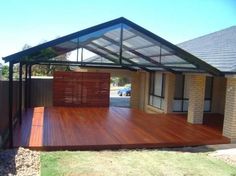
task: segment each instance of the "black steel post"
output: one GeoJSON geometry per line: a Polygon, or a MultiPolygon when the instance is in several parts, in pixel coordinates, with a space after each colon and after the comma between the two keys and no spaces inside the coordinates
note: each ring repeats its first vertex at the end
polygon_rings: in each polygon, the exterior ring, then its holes
{"type": "Polygon", "coordinates": [[[9,67],[9,86],[8,84],[9,90],[9,108],[8,106],[9,112],[9,123],[8,121],[9,125],[8,123],[9,127],[9,147],[12,148],[13,148],[13,116],[12,112],[13,108],[13,64],[14,63],[10,62],[9,67]]]}
{"type": "Polygon", "coordinates": [[[122,64],[122,58],[123,44],[123,24],[121,24],[120,38],[120,45],[119,58],[119,62],[121,66],[122,64]]]}
{"type": "Polygon", "coordinates": [[[19,70],[19,122],[21,126],[22,120],[22,64],[20,61],[19,70]]]}
{"type": "Polygon", "coordinates": [[[27,105],[28,107],[27,103],[28,103],[27,99],[28,95],[27,97],[27,91],[28,87],[27,89],[28,85],[28,66],[29,65],[25,64],[25,80],[24,95],[24,110],[27,111],[27,105]]]}
{"type": "Polygon", "coordinates": [[[81,63],[83,63],[83,48],[81,48],[81,63]]]}
{"type": "Polygon", "coordinates": [[[79,51],[79,37],[77,40],[77,53],[76,60],[78,63],[79,51]]]}
{"type": "Polygon", "coordinates": [[[29,65],[29,75],[28,88],[28,108],[32,107],[31,106],[31,81],[32,69],[32,65],[29,65]]]}

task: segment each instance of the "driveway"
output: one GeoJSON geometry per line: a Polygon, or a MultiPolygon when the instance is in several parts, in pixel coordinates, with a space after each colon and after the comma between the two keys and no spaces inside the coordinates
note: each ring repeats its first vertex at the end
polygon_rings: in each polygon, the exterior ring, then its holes
{"type": "Polygon", "coordinates": [[[129,108],[130,106],[130,96],[120,96],[117,94],[117,90],[111,90],[110,93],[110,106],[119,107],[125,107],[129,108]]]}

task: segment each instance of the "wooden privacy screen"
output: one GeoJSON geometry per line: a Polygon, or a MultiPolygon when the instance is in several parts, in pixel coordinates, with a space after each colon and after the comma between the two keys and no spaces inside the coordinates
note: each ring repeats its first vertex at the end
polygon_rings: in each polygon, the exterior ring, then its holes
{"type": "Polygon", "coordinates": [[[110,82],[110,73],[80,72],[55,72],[53,82],[53,102],[54,106],[67,106],[90,107],[108,107],[109,105],[110,82]]]}

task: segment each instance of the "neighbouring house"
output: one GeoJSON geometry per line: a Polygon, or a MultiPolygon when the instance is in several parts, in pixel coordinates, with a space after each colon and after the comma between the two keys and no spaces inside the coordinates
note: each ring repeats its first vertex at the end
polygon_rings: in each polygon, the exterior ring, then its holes
{"type": "MultiPolygon", "coordinates": [[[[119,18],[72,34],[71,34],[5,57],[3,60],[10,63],[9,71],[10,75],[10,85],[12,85],[12,69],[14,64],[20,63],[20,76],[22,73],[22,67],[26,68],[25,72],[31,73],[31,66],[37,64],[48,65],[65,65],[74,66],[73,70],[78,72],[109,73],[113,76],[125,76],[131,79],[131,108],[135,108],[148,113],[159,113],[170,114],[172,113],[187,114],[187,122],[194,124],[202,124],[204,114],[220,114],[224,116],[223,122],[223,136],[228,137],[232,142],[236,141],[236,26],[232,27],[188,41],[175,45],[158,36],[136,24],[124,18],[119,18]],[[61,61],[56,58],[68,52],[74,52],[74,60],[61,61]],[[30,56],[34,56],[30,60],[24,59],[30,56]],[[86,57],[84,53],[89,53],[90,57],[86,57]],[[54,51],[51,54],[47,55],[50,51],[54,51]]],[[[45,82],[42,88],[44,94],[51,93],[47,97],[47,106],[53,106],[53,99],[56,97],[51,95],[55,88],[52,85],[52,80],[46,80],[49,81],[47,87],[45,82]]],[[[9,97],[10,101],[9,110],[12,111],[12,93],[10,88],[9,97]]],[[[59,103],[68,103],[70,98],[64,96],[59,103]]],[[[79,105],[86,100],[81,100],[77,98],[75,104],[79,105]]],[[[62,79],[64,75],[58,74],[56,79],[62,79]]],[[[35,87],[31,91],[37,90],[38,95],[41,90],[35,87]]],[[[14,115],[10,113],[9,116],[10,122],[14,115]]],[[[22,106],[22,98],[20,95],[20,106],[22,106]]],[[[78,74],[77,76],[85,79],[86,76],[82,76],[78,74]]],[[[40,106],[46,106],[41,101],[40,106]]],[[[73,78],[73,76],[68,74],[68,77],[73,78]]],[[[25,85],[29,87],[29,81],[25,85]]],[[[67,85],[60,83],[62,87],[67,85]]],[[[27,99],[26,94],[23,99],[27,99]]],[[[10,130],[13,130],[10,124],[10,130]]]]}

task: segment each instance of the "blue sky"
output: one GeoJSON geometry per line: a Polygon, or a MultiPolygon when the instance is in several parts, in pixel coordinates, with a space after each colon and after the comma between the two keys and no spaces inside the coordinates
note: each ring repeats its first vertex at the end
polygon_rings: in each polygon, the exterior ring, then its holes
{"type": "Polygon", "coordinates": [[[175,44],[206,34],[232,26],[236,24],[236,0],[148,0],[72,0],[22,0],[1,0],[0,5],[0,58],[16,52],[20,51],[26,43],[32,46],[47,40],[48,41],[61,36],[110,20],[123,16],[175,44]]]}

